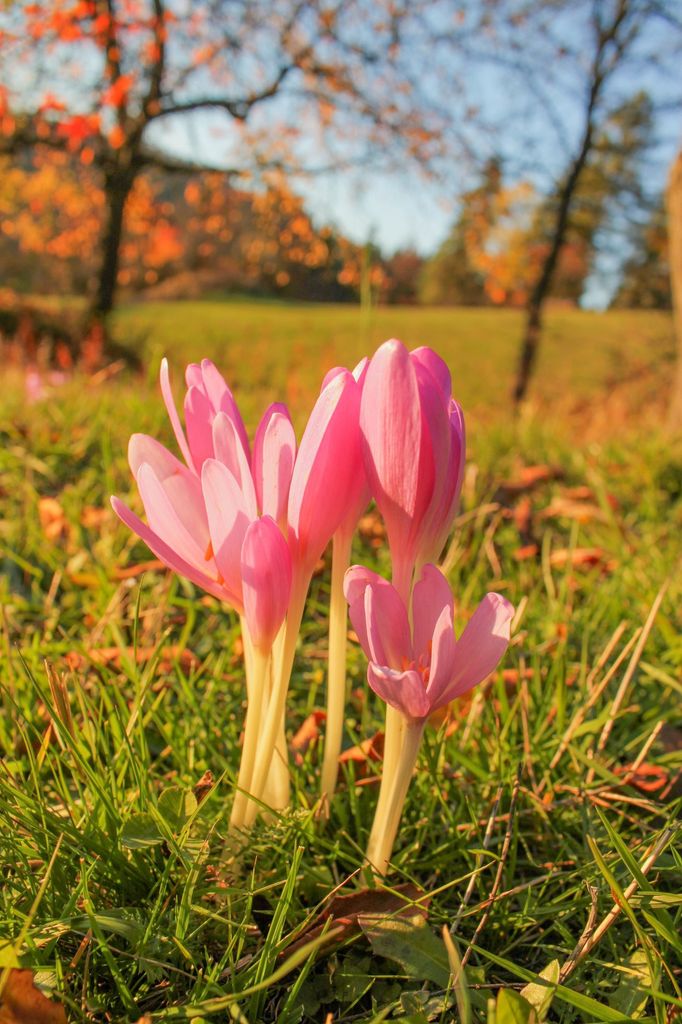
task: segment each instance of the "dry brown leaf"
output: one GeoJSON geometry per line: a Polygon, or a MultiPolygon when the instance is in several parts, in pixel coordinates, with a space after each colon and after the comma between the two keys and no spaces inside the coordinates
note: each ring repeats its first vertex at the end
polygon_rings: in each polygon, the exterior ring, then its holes
{"type": "Polygon", "coordinates": [[[353,762],[361,766],[365,765],[369,762],[376,762],[383,759],[384,741],[384,732],[378,732],[354,747],[344,750],[339,757],[340,764],[353,762]]]}
{"type": "Polygon", "coordinates": [[[64,1008],[61,1004],[47,998],[34,984],[33,971],[26,969],[12,968],[9,972],[0,1000],[0,1024],[66,1024],[67,1020],[64,1008]]]}
{"type": "Polygon", "coordinates": [[[628,783],[635,788],[644,793],[656,793],[664,789],[668,784],[670,778],[669,774],[663,767],[647,762],[643,762],[632,772],[632,765],[619,765],[614,768],[615,774],[626,777],[628,783]]]}
{"type": "Polygon", "coordinates": [[[569,565],[573,567],[599,567],[608,572],[615,567],[615,562],[608,559],[603,549],[599,547],[588,548],[558,549],[552,552],[550,556],[550,565],[555,568],[559,568],[569,565]]]}
{"type": "Polygon", "coordinates": [[[162,570],[166,568],[160,560],[156,559],[151,559],[131,567],[119,568],[115,569],[112,575],[114,579],[121,580],[135,578],[143,573],[147,571],[155,571],[162,570]]]}
{"type": "Polygon", "coordinates": [[[87,505],[82,510],[80,519],[81,525],[88,529],[100,529],[104,524],[112,519],[112,512],[110,508],[87,505]]]}
{"type": "Polygon", "coordinates": [[[553,499],[549,505],[539,513],[542,518],[565,518],[581,523],[586,523],[592,521],[605,521],[604,513],[595,503],[574,500],[563,497],[558,497],[553,499]]]}
{"type": "Polygon", "coordinates": [[[539,551],[539,545],[532,543],[519,548],[514,551],[513,554],[514,559],[518,561],[524,561],[535,557],[539,551]]]}
{"type": "Polygon", "coordinates": [[[522,493],[533,489],[539,485],[553,480],[560,479],[563,475],[563,470],[559,467],[553,467],[543,464],[522,467],[517,477],[510,480],[502,481],[498,490],[509,496],[522,493]]]}
{"type": "Polygon", "coordinates": [[[213,775],[211,771],[207,770],[197,782],[193,788],[193,793],[199,805],[208,795],[214,787],[215,783],[213,775]]]}
{"type": "Polygon", "coordinates": [[[40,524],[46,539],[50,541],[68,540],[71,532],[71,527],[59,502],[54,497],[41,497],[38,502],[38,512],[40,524]]]}
{"type": "Polygon", "coordinates": [[[335,934],[330,937],[329,947],[336,946],[361,933],[360,919],[364,917],[379,918],[392,918],[406,915],[412,917],[418,914],[426,918],[429,901],[419,889],[410,882],[393,887],[389,890],[378,888],[361,890],[357,892],[334,895],[326,907],[293,942],[280,953],[281,958],[287,957],[303,946],[319,937],[327,927],[333,928],[335,934]]]}
{"type": "Polygon", "coordinates": [[[290,743],[290,748],[295,754],[295,760],[297,764],[301,764],[303,760],[303,755],[308,748],[319,738],[320,732],[319,726],[326,720],[326,714],[323,710],[315,709],[303,722],[295,734],[290,743]]]}
{"type": "MultiPolygon", "coordinates": [[[[136,651],[131,647],[116,647],[110,647],[93,649],[84,654],[77,651],[71,651],[66,656],[67,665],[73,670],[81,670],[91,664],[103,665],[120,668],[124,658],[135,659],[138,664],[144,664],[153,658],[157,653],[157,647],[138,647],[136,651]]],[[[163,671],[168,671],[177,661],[184,671],[198,666],[198,658],[187,648],[181,649],[177,644],[162,648],[159,654],[159,668],[163,671]]]]}

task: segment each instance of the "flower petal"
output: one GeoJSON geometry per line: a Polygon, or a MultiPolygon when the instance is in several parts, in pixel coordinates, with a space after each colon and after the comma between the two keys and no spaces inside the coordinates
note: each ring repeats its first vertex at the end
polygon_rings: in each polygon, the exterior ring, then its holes
{"type": "Polygon", "coordinates": [[[128,455],[130,467],[136,479],[141,466],[145,463],[151,466],[157,479],[164,489],[175,512],[187,531],[195,538],[199,548],[205,550],[209,537],[207,520],[200,482],[196,475],[155,439],[142,434],[133,434],[129,440],[128,455]]]}
{"type": "Polygon", "coordinates": [[[486,678],[497,666],[509,645],[511,622],[514,612],[513,605],[499,594],[489,593],[481,601],[455,646],[453,675],[437,706],[441,706],[466,692],[486,678]]]}
{"type": "Polygon", "coordinates": [[[250,518],[255,519],[257,515],[257,508],[256,495],[250,466],[234,421],[223,411],[219,411],[214,417],[212,427],[212,438],[214,457],[228,468],[236,480],[243,493],[247,511],[250,518]]]}
{"type": "Polygon", "coordinates": [[[263,514],[271,516],[283,529],[286,520],[287,506],[291,481],[296,454],[296,440],[294,430],[286,406],[280,403],[274,403],[267,409],[260,422],[254,440],[252,465],[258,505],[263,514]]]}
{"type": "Polygon", "coordinates": [[[415,349],[410,353],[410,357],[414,362],[418,363],[428,370],[437,384],[446,402],[450,399],[452,391],[452,384],[450,371],[444,360],[435,352],[427,346],[422,346],[415,349]]]}
{"type": "Polygon", "coordinates": [[[213,413],[224,412],[232,422],[243,449],[248,463],[250,459],[250,453],[247,433],[240,413],[232,392],[215,365],[210,359],[203,359],[200,367],[204,390],[212,409],[213,413]]]}
{"type": "Polygon", "coordinates": [[[160,373],[160,384],[163,398],[179,448],[187,465],[190,469],[194,468],[192,457],[172,393],[170,382],[168,360],[164,357],[161,362],[160,373]]]}
{"type": "Polygon", "coordinates": [[[202,487],[208,519],[212,547],[216,565],[226,584],[242,601],[241,550],[245,535],[251,519],[243,493],[232,473],[223,463],[213,459],[207,459],[202,469],[202,487]]]}
{"type": "Polygon", "coordinates": [[[369,585],[364,592],[365,614],[371,660],[395,669],[402,669],[413,661],[413,652],[407,611],[397,591],[387,580],[382,580],[369,585]]]}
{"type": "Polygon", "coordinates": [[[434,630],[444,608],[449,608],[451,622],[454,614],[454,605],[453,596],[449,583],[443,574],[435,565],[427,564],[422,568],[420,577],[414,588],[412,602],[413,630],[412,630],[415,658],[426,655],[430,649],[433,641],[434,630]]]}
{"type": "Polygon", "coordinates": [[[449,695],[449,689],[456,666],[456,645],[452,609],[452,605],[446,605],[442,610],[434,626],[431,644],[431,653],[429,679],[427,690],[431,710],[435,710],[445,705],[452,699],[449,695]]]}
{"type": "Polygon", "coordinates": [[[288,520],[296,541],[296,555],[301,565],[312,568],[347,513],[353,473],[357,465],[359,439],[358,428],[359,388],[351,374],[345,370],[332,379],[322,391],[316,402],[303,435],[293,470],[288,507],[288,520]]]}
{"type": "Polygon", "coordinates": [[[203,508],[195,521],[188,514],[188,507],[197,507],[196,495],[180,481],[180,487],[174,490],[169,484],[172,478],[161,481],[150,464],[144,463],[139,466],[136,477],[139,492],[143,502],[147,519],[151,529],[187,562],[193,565],[202,572],[206,572],[207,523],[203,508]]]}
{"type": "MultiPolygon", "coordinates": [[[[233,596],[217,580],[201,572],[187,562],[122,502],[117,497],[111,497],[112,509],[125,525],[140,537],[155,555],[169,568],[219,599],[233,603],[233,596]]],[[[214,568],[212,561],[208,567],[214,568]]]]}
{"type": "Polygon", "coordinates": [[[188,443],[192,456],[193,466],[199,475],[205,460],[214,456],[212,433],[213,412],[209,401],[203,389],[192,385],[185,395],[184,409],[188,443]]]}
{"type": "Polygon", "coordinates": [[[429,714],[430,706],[422,679],[418,672],[414,670],[398,671],[369,662],[367,677],[370,687],[388,704],[404,714],[408,718],[418,720],[425,718],[429,714]]]}
{"type": "Polygon", "coordinates": [[[248,631],[254,644],[265,651],[270,651],[276,636],[286,616],[291,592],[292,566],[289,548],[276,522],[267,515],[249,525],[244,538],[241,553],[241,567],[244,610],[248,631]]]}

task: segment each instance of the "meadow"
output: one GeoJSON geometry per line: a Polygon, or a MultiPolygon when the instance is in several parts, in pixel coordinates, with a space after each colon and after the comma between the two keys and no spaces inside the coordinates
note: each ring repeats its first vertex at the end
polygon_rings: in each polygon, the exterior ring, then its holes
{"type": "MultiPolygon", "coordinates": [[[[0,965],[6,985],[19,963],[65,1008],[24,1019],[0,1001],[1,1024],[77,1021],[401,1022],[670,1022],[682,1014],[682,862],[679,819],[682,796],[682,645],[679,608],[682,595],[682,447],[662,432],[673,354],[671,322],[665,314],[553,312],[529,405],[515,421],[508,402],[521,316],[513,311],[329,307],[237,301],[125,305],[115,316],[115,336],[143,360],[140,375],[122,369],[88,380],[76,378],[29,405],[19,375],[7,372],[0,398],[0,597],[2,620],[0,752],[0,965]],[[238,762],[244,691],[236,615],[161,567],[113,515],[107,499],[114,493],[140,509],[125,457],[129,434],[142,430],[174,446],[157,383],[159,357],[168,355],[177,396],[185,362],[209,355],[235,391],[251,430],[268,401],[287,400],[299,432],[328,367],[353,364],[389,336],[435,348],[448,362],[468,420],[468,456],[461,510],[442,562],[455,591],[460,626],[487,590],[498,590],[517,606],[513,641],[499,671],[427,731],[385,889],[365,889],[360,872],[376,795],[383,708],[365,684],[366,664],[358,643],[350,643],[348,711],[339,789],[327,821],[316,808],[324,698],[328,557],[315,575],[297,655],[287,721],[294,784],[293,809],[236,838],[226,830],[238,762]]],[[[389,572],[382,525],[370,511],[355,538],[354,559],[389,572]]]]}

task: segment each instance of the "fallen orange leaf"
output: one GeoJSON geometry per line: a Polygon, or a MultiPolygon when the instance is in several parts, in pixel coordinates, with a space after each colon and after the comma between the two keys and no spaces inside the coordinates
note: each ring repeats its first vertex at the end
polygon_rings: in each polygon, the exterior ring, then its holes
{"type": "Polygon", "coordinates": [[[53,541],[69,538],[71,530],[70,525],[59,502],[53,497],[43,497],[38,500],[38,513],[41,526],[46,539],[53,541]]]}
{"type": "Polygon", "coordinates": [[[295,760],[297,764],[301,764],[303,760],[302,754],[309,748],[309,746],[317,740],[320,734],[319,726],[326,718],[326,713],[322,710],[316,709],[306,718],[297,731],[291,741],[290,748],[295,754],[295,760]]]}
{"type": "Polygon", "coordinates": [[[34,984],[33,971],[26,969],[12,968],[9,972],[0,1000],[0,1024],[66,1024],[67,1018],[62,1005],[47,998],[34,984]]]}

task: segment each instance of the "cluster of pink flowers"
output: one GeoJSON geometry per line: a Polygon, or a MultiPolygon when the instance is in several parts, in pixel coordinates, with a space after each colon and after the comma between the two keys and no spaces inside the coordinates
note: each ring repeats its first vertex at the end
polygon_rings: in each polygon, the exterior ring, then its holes
{"type": "MultiPolygon", "coordinates": [[[[424,725],[430,714],[471,689],[495,668],[508,645],[513,608],[501,595],[487,594],[458,640],[455,635],[453,594],[435,563],[454,524],[466,456],[462,410],[452,396],[450,372],[441,358],[427,347],[410,352],[397,340],[388,341],[351,372],[339,367],[327,374],[298,447],[287,407],[275,403],[265,411],[251,445],[233,395],[215,366],[208,360],[187,367],[183,426],[173,398],[166,361],[161,366],[161,389],[183,461],[149,436],[133,435],[128,456],[146,514],[146,524],[116,497],[111,500],[117,514],[167,566],[234,608],[241,617],[245,640],[248,710],[233,826],[249,825],[262,805],[276,805],[276,773],[281,776],[285,701],[305,600],[313,569],[330,540],[334,539],[331,600],[328,731],[322,792],[327,801],[333,793],[341,739],[345,678],[346,600],[352,624],[368,659],[368,685],[387,705],[386,753],[383,779],[368,858],[378,874],[385,871],[424,725]],[[352,534],[371,499],[384,519],[391,557],[392,583],[361,566],[348,567],[352,534]]],[[[288,785],[278,786],[285,802],[288,785]]]]}

